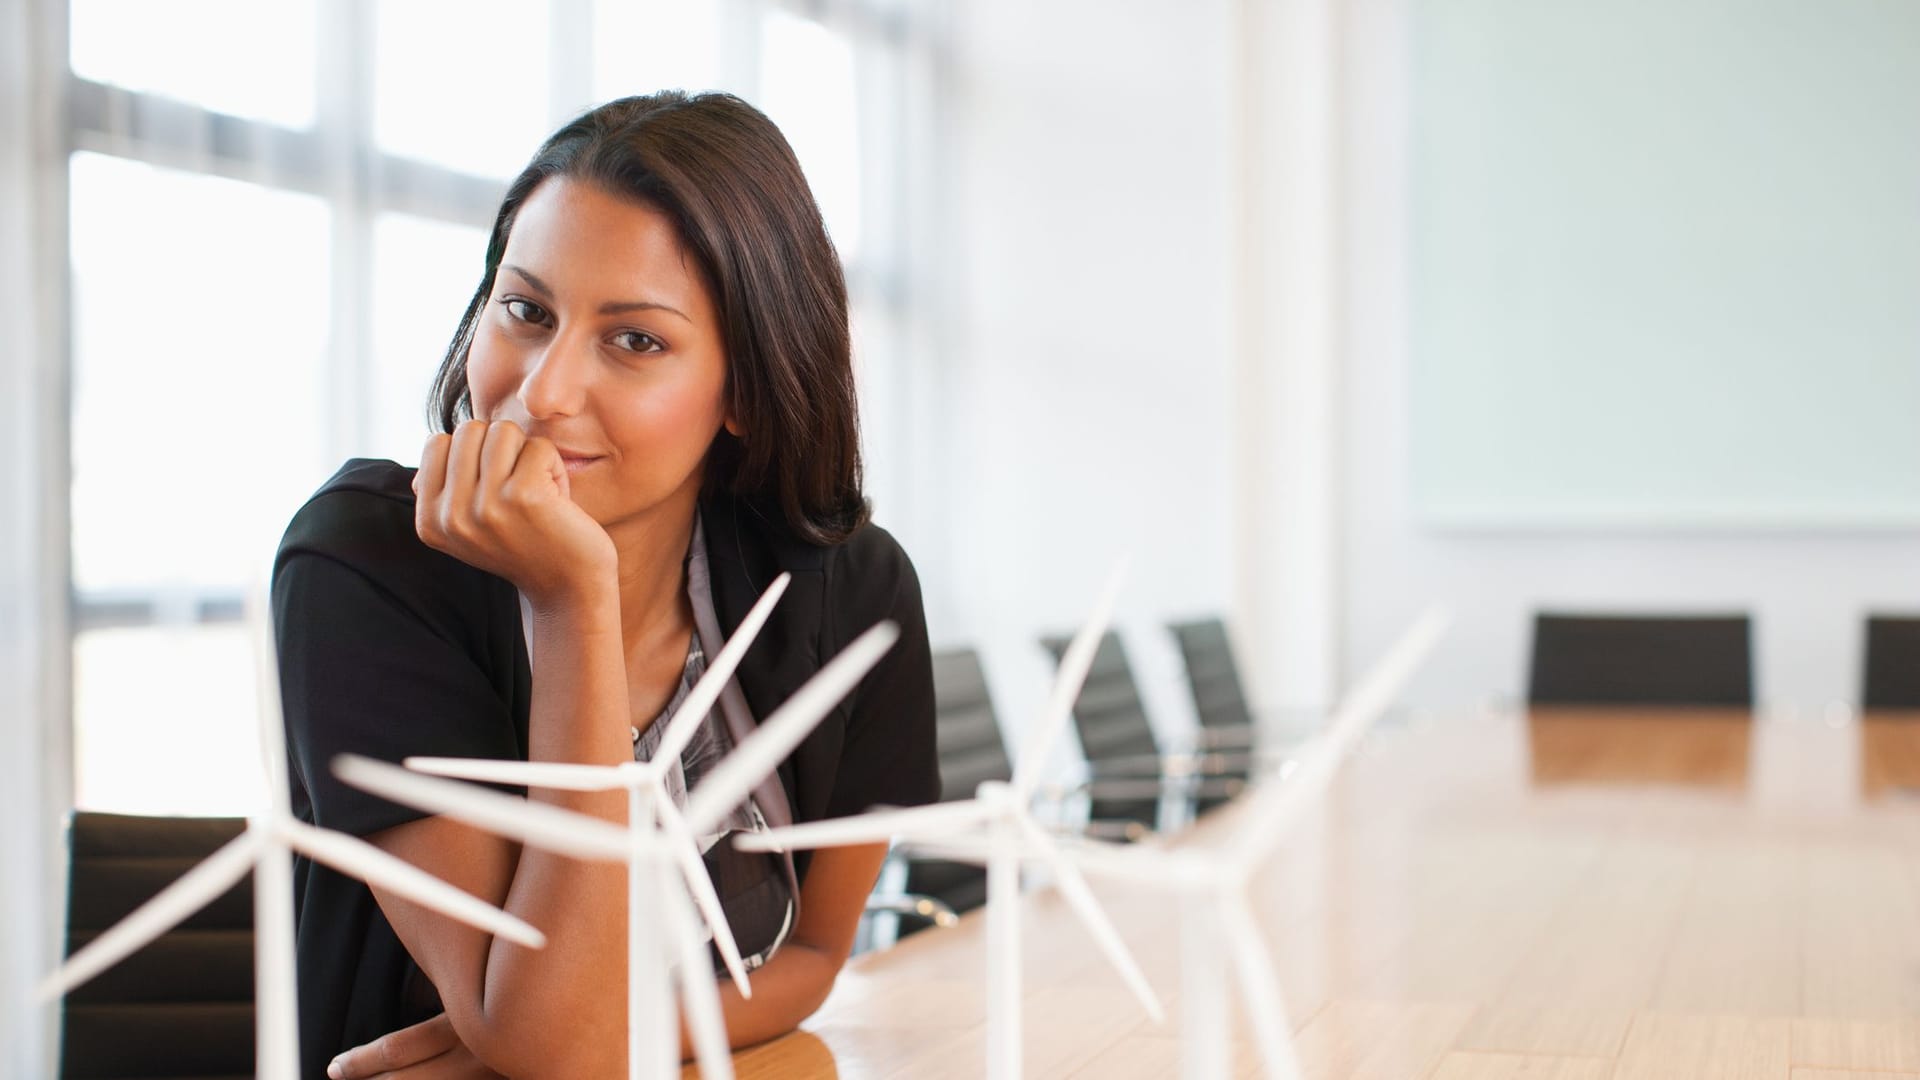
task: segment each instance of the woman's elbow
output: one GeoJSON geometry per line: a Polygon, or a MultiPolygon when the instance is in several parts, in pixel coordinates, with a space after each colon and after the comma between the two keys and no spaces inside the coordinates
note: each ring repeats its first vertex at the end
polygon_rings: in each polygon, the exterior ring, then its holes
{"type": "Polygon", "coordinates": [[[784,1027],[778,1034],[785,1034],[797,1028],[800,1023],[817,1012],[830,996],[845,962],[846,956],[829,949],[795,943],[794,951],[803,955],[806,969],[793,996],[784,1027]]]}
{"type": "Polygon", "coordinates": [[[623,1017],[594,1017],[581,1012],[559,1015],[537,1008],[497,1008],[473,1018],[471,1035],[461,1030],[462,1040],[480,1061],[493,1071],[514,1080],[534,1080],[624,1076],[626,1038],[623,1017]]]}

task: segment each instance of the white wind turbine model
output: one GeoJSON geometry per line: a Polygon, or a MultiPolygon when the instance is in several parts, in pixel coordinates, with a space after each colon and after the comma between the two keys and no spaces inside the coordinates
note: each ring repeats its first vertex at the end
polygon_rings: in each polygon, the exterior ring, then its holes
{"type": "Polygon", "coordinates": [[[486,931],[532,948],[544,947],[545,937],[531,925],[355,837],[309,825],[291,814],[277,653],[267,590],[258,585],[250,590],[249,614],[256,661],[260,743],[267,779],[268,805],[248,819],[246,830],[73,955],[40,984],[43,1000],[62,996],[132,954],[238,884],[251,871],[254,877],[256,1062],[259,1075],[267,1080],[296,1080],[299,1075],[292,851],[486,931]]]}
{"type": "Polygon", "coordinates": [[[673,801],[667,786],[673,768],[722,694],[726,684],[789,585],[791,574],[781,573],[764,591],[667,723],[656,751],[648,762],[629,761],[613,766],[455,758],[408,757],[403,764],[416,772],[483,782],[579,791],[627,790],[631,822],[657,822],[696,905],[710,928],[727,969],[743,997],[751,998],[751,987],[737,944],[701,857],[697,839],[673,801]]]}
{"type": "Polygon", "coordinates": [[[652,762],[609,766],[432,759],[419,763],[436,771],[482,780],[570,790],[627,790],[630,823],[625,829],[604,820],[363,758],[343,756],[333,766],[340,779],[392,800],[468,822],[491,832],[578,858],[624,863],[628,869],[628,1077],[676,1078],[680,1071],[672,967],[675,962],[697,1059],[704,1077],[731,1080],[732,1064],[716,983],[690,891],[743,991],[749,991],[735,944],[695,840],[718,827],[857,684],[896,640],[900,632],[893,622],[880,622],[854,640],[747,736],[690,791],[684,816],[661,788],[660,780],[692,735],[786,584],[783,576],[761,599],[671,720],[652,762]],[[676,868],[687,889],[669,886],[676,868]]]}
{"type": "Polygon", "coordinates": [[[1444,631],[1449,619],[1439,611],[1428,611],[1416,622],[1345,698],[1322,733],[1230,813],[1223,836],[1175,849],[1088,843],[1069,848],[1071,859],[1092,875],[1172,895],[1178,900],[1183,931],[1183,1076],[1188,1080],[1216,1080],[1228,1074],[1226,967],[1229,953],[1237,970],[1245,1008],[1269,1078],[1296,1080],[1301,1074],[1293,1046],[1279,981],[1247,895],[1253,877],[1306,812],[1315,806],[1343,762],[1393,700],[1444,631]]]}
{"type": "Polygon", "coordinates": [[[980,841],[988,875],[987,934],[988,1075],[999,1080],[1016,1080],[1022,1069],[1021,1001],[1020,872],[1024,859],[1040,861],[1050,869],[1061,892],[1155,1022],[1163,1018],[1159,1000],[1078,870],[1060,855],[1052,838],[1033,820],[1030,807],[1047,754],[1071,712],[1113,611],[1123,573],[1116,567],[1089,620],[1064,652],[1047,705],[1028,733],[1011,782],[987,781],[979,785],[974,798],[810,823],[734,838],[737,849],[769,851],[869,844],[897,838],[907,842],[980,841]]]}

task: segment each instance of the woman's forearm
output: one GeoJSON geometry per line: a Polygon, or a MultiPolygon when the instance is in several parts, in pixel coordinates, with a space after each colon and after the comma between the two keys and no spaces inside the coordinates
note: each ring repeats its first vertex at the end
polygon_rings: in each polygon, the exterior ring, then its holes
{"type": "MultiPolygon", "coordinates": [[[[546,933],[547,947],[532,951],[496,939],[490,948],[480,1008],[485,1044],[473,1046],[491,1066],[513,1076],[562,1075],[585,1077],[616,1074],[625,1052],[626,870],[618,864],[580,861],[528,846],[522,848],[504,907],[546,933]]],[[[529,746],[530,760],[612,765],[632,760],[628,699],[619,605],[614,589],[610,588],[536,606],[529,746]]],[[[529,798],[620,824],[627,820],[625,792],[575,792],[530,788],[529,798]]]]}
{"type": "MultiPolygon", "coordinates": [[[[816,851],[799,897],[800,916],[791,936],[766,964],[751,974],[752,999],[742,999],[730,981],[721,984],[721,1001],[731,1044],[738,1049],[789,1033],[825,1001],[850,952],[861,915],[887,853],[886,843],[816,851]]],[[[690,1044],[682,1027],[683,1058],[690,1044]]]]}
{"type": "MultiPolygon", "coordinates": [[[[790,941],[776,952],[768,962],[750,975],[753,998],[743,998],[730,979],[719,983],[722,1010],[730,1043],[736,1049],[773,1039],[790,1032],[820,1007],[830,992],[842,962],[821,949],[790,941]]],[[[683,1016],[681,1025],[682,1059],[691,1059],[694,1046],[683,1016]]]]}

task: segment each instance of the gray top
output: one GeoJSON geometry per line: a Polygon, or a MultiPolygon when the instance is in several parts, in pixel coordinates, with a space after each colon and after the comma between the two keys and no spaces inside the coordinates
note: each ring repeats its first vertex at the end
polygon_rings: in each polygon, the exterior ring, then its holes
{"type": "MultiPolygon", "coordinates": [[[[720,842],[730,833],[765,831],[769,826],[755,799],[751,797],[735,809],[718,832],[697,837],[709,872],[748,971],[753,970],[770,958],[790,932],[795,914],[792,894],[779,855],[738,851],[731,843],[720,842]]],[[[676,806],[686,809],[688,791],[733,748],[732,740],[717,707],[711,710],[665,778],[666,786],[676,806]]],[[[697,633],[690,638],[689,650],[679,687],[670,703],[645,731],[634,731],[634,760],[651,761],[670,719],[706,670],[706,659],[697,633]]]]}

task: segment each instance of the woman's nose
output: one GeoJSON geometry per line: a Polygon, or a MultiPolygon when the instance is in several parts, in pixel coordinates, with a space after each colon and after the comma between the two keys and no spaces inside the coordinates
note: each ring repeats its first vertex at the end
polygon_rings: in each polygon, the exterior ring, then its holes
{"type": "Polygon", "coordinates": [[[582,409],[591,372],[591,344],[563,333],[554,336],[540,353],[536,355],[519,388],[518,396],[532,419],[575,415],[582,409]]]}

